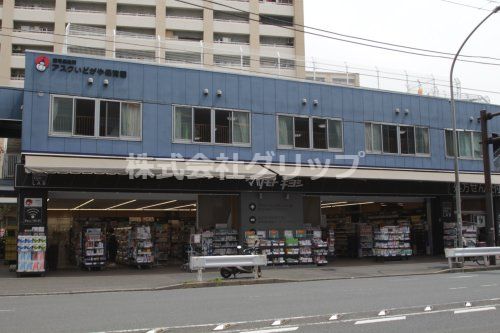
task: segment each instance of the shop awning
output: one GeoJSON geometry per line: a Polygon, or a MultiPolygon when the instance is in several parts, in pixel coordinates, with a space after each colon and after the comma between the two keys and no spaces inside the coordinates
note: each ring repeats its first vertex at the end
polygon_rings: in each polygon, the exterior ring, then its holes
{"type": "MultiPolygon", "coordinates": [[[[355,169],[328,167],[329,168],[316,168],[308,166],[294,166],[272,165],[266,167],[270,170],[286,178],[303,177],[315,179],[322,178],[353,179],[378,180],[416,181],[444,182],[453,183],[455,179],[452,171],[421,170],[381,169],[371,169],[359,168],[355,169]]],[[[464,183],[475,183],[479,184],[484,183],[484,175],[480,173],[460,172],[460,181],[464,183]]],[[[492,184],[500,184],[500,174],[496,174],[492,175],[492,184]]]]}
{"type": "Polygon", "coordinates": [[[271,171],[257,164],[219,161],[195,160],[175,160],[140,158],[135,159],[115,158],[85,157],[57,156],[35,155],[25,155],[25,169],[27,173],[66,174],[131,175],[135,178],[164,178],[175,177],[181,179],[185,177],[190,178],[251,179],[273,178],[277,175],[271,171]]]}

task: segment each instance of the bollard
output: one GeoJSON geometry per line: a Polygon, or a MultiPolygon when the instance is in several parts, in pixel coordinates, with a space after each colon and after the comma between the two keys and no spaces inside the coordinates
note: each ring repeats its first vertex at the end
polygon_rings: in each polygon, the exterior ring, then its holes
{"type": "Polygon", "coordinates": [[[203,281],[202,276],[202,270],[201,268],[197,270],[197,280],[198,282],[202,282],[203,281]]]}
{"type": "Polygon", "coordinates": [[[259,266],[254,266],[254,278],[257,279],[259,278],[258,273],[259,266]]]}

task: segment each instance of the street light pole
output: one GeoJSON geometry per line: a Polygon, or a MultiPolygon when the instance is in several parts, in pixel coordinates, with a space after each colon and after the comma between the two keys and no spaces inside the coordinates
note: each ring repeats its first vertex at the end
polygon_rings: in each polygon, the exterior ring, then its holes
{"type": "Polygon", "coordinates": [[[497,6],[494,10],[487,15],[471,32],[464,41],[458,50],[453,59],[450,71],[450,102],[452,118],[453,139],[454,161],[455,185],[456,216],[457,230],[457,241],[459,249],[463,247],[462,230],[462,220],[461,197],[459,173],[459,165],[457,129],[456,112],[455,100],[454,96],[453,75],[455,64],[460,53],[470,38],[480,26],[494,14],[500,11],[500,6],[497,6]]]}

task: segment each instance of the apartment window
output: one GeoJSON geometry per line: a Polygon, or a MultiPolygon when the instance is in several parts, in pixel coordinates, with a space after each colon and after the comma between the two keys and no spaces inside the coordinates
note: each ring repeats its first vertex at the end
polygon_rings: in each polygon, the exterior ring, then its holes
{"type": "Polygon", "coordinates": [[[277,120],[278,122],[278,145],[283,148],[303,148],[324,149],[342,149],[342,123],[340,120],[312,117],[314,118],[279,115],[277,120]]]}
{"type": "Polygon", "coordinates": [[[415,138],[414,127],[410,126],[400,126],[399,129],[400,140],[401,150],[401,154],[415,154],[415,138]]]}
{"type": "MultiPolygon", "coordinates": [[[[460,130],[457,130],[458,148],[458,154],[460,158],[471,159],[482,159],[481,133],[480,132],[460,130]]],[[[445,131],[445,135],[446,157],[454,157],[453,140],[453,131],[446,129],[445,131]]]]}
{"type": "Polygon", "coordinates": [[[129,102],[112,101],[96,99],[87,99],[75,97],[71,97],[53,96],[52,100],[51,119],[51,134],[57,134],[96,137],[123,138],[131,138],[136,139],[141,137],[141,104],[129,102]]]}
{"type": "Polygon", "coordinates": [[[100,118],[99,135],[102,136],[115,137],[119,137],[120,129],[120,103],[112,101],[100,101],[100,118]]]}
{"type": "Polygon", "coordinates": [[[94,136],[95,126],[95,101],[90,99],[76,99],[75,102],[74,130],[74,135],[94,136]]]}
{"type": "Polygon", "coordinates": [[[417,154],[420,154],[429,155],[430,153],[429,133],[429,129],[425,127],[415,127],[415,149],[417,154]]]}
{"type": "Polygon", "coordinates": [[[183,142],[198,142],[222,144],[246,145],[250,144],[250,113],[241,111],[201,108],[186,106],[175,106],[174,111],[174,122],[173,135],[174,141],[183,142]]]}
{"type": "Polygon", "coordinates": [[[365,123],[365,150],[370,153],[404,154],[405,155],[429,155],[430,151],[429,144],[429,132],[428,128],[424,127],[401,125],[370,123],[365,123]]]}
{"type": "Polygon", "coordinates": [[[72,134],[73,107],[73,98],[53,97],[52,116],[52,132],[57,133],[68,134],[72,134]]]}

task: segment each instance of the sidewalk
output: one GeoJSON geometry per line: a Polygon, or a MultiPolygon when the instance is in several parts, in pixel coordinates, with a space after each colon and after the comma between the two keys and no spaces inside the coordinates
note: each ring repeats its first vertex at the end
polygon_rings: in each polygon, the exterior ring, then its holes
{"type": "MultiPolygon", "coordinates": [[[[182,271],[179,267],[159,267],[151,269],[141,270],[127,267],[88,272],[79,270],[61,270],[47,273],[45,277],[25,277],[17,278],[15,273],[9,272],[7,266],[0,266],[0,296],[28,295],[39,294],[57,294],[103,292],[133,291],[171,289],[198,286],[195,282],[196,278],[196,273],[182,271]]],[[[313,266],[269,267],[263,268],[263,277],[258,283],[294,282],[339,279],[442,273],[448,269],[447,262],[441,258],[411,258],[410,260],[381,262],[376,262],[372,259],[335,259],[326,266],[319,267],[313,266]]],[[[250,279],[248,274],[240,278],[221,281],[219,272],[212,270],[203,273],[204,281],[212,281],[214,285],[251,283],[256,280],[250,279]]]]}

